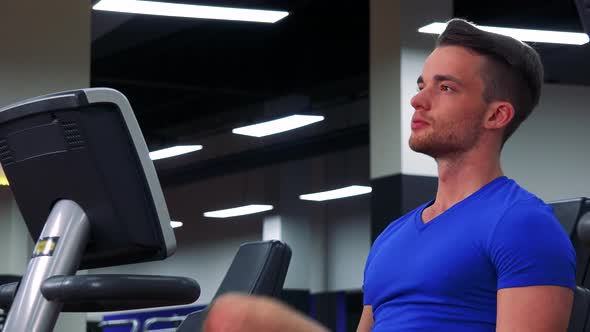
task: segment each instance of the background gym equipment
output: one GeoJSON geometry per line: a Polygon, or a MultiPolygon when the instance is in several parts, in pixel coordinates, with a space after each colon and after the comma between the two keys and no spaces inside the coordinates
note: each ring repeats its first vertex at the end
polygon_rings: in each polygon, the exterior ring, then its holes
{"type": "Polygon", "coordinates": [[[581,197],[577,198],[564,200],[548,203],[553,207],[555,215],[565,229],[568,234],[576,252],[577,261],[576,284],[588,288],[590,287],[590,279],[586,281],[588,274],[590,255],[590,213],[590,199],[581,197]]]}
{"type": "MultiPolygon", "coordinates": [[[[0,290],[3,304],[10,307],[4,331],[52,331],[60,311],[109,311],[192,303],[198,298],[200,291],[198,284],[190,278],[162,276],[110,275],[75,275],[77,270],[164,259],[174,252],[176,244],[164,198],[142,134],[127,99],[115,90],[98,88],[63,92],[27,100],[0,110],[0,158],[15,198],[32,236],[38,239],[26,272],[19,284],[3,285],[0,290]]],[[[283,243],[269,242],[265,246],[262,260],[253,252],[241,266],[251,264],[250,260],[269,262],[280,269],[269,269],[265,266],[254,275],[253,284],[270,285],[273,293],[281,289],[290,257],[290,250],[283,243]]]]}
{"type": "Polygon", "coordinates": [[[590,292],[587,288],[590,281],[588,277],[588,273],[590,256],[590,199],[582,197],[549,203],[553,208],[556,216],[569,235],[575,249],[577,258],[576,269],[576,281],[577,287],[574,294],[574,302],[568,328],[568,332],[585,332],[590,331],[590,292]]]}
{"type": "MultiPolygon", "coordinates": [[[[268,242],[256,242],[243,244],[240,248],[213,299],[214,300],[221,295],[231,292],[235,292],[268,296],[279,298],[286,275],[291,254],[289,247],[283,243],[278,241],[270,241],[268,242]]],[[[206,309],[190,314],[187,317],[176,332],[200,332],[209,308],[206,309]]]]}

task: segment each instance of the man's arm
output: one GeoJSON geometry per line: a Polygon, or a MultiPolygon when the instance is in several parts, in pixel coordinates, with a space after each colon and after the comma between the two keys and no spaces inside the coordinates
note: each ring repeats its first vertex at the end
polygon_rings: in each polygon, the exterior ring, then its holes
{"type": "Polygon", "coordinates": [[[500,289],[497,294],[497,332],[511,332],[515,331],[522,332],[532,331],[537,332],[565,332],[568,326],[573,303],[573,291],[568,288],[557,286],[531,286],[527,287],[520,287],[500,289]]]}
{"type": "Polygon", "coordinates": [[[273,299],[253,296],[249,296],[234,294],[228,294],[222,296],[214,302],[207,316],[204,326],[204,332],[329,332],[326,328],[279,302],[273,299]]]}
{"type": "Polygon", "coordinates": [[[373,319],[373,315],[372,306],[370,305],[365,305],[363,308],[362,314],[357,328],[357,332],[370,332],[374,322],[373,319]]]}

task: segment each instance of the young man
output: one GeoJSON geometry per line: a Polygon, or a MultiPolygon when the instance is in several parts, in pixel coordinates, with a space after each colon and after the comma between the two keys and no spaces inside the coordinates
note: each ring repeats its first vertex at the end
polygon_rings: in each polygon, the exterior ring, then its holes
{"type": "MultiPolygon", "coordinates": [[[[543,70],[538,54],[527,45],[511,38],[482,31],[462,20],[452,20],[438,40],[437,47],[428,58],[417,81],[419,90],[411,102],[414,111],[410,148],[435,158],[438,168],[438,187],[436,198],[395,221],[374,242],[365,266],[364,307],[358,331],[536,331],[566,331],[572,306],[575,283],[575,253],[567,235],[546,204],[503,175],[500,165],[500,153],[503,145],[538,103],[543,77],[543,70]]],[[[320,327],[272,301],[234,296],[220,300],[213,308],[206,326],[209,331],[322,331],[320,327]]]]}
{"type": "Polygon", "coordinates": [[[374,243],[365,268],[364,295],[365,307],[358,331],[563,331],[567,329],[575,285],[575,253],[566,233],[554,216],[551,209],[539,199],[503,175],[500,165],[500,154],[503,144],[529,115],[538,102],[543,78],[543,70],[538,54],[527,45],[511,38],[482,31],[462,20],[452,20],[438,40],[437,47],[428,58],[417,81],[419,90],[410,103],[414,109],[410,148],[435,158],[438,169],[438,186],[436,198],[390,224],[374,243]]]}

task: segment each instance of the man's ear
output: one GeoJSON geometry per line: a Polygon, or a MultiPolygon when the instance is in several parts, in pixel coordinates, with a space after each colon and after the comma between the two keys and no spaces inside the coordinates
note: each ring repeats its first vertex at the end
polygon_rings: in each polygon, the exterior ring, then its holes
{"type": "Polygon", "coordinates": [[[511,103],[505,102],[492,102],[489,106],[486,116],[485,120],[484,127],[488,129],[501,129],[506,127],[514,117],[515,113],[514,109],[511,103]]]}

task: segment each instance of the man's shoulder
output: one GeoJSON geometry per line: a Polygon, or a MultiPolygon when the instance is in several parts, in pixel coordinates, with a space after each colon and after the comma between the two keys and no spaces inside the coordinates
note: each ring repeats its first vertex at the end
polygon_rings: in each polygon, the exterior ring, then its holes
{"type": "Polygon", "coordinates": [[[511,219],[529,219],[529,217],[555,219],[553,212],[553,208],[536,195],[520,185],[513,180],[510,180],[505,191],[498,196],[504,196],[504,211],[502,215],[502,220],[511,219]]]}
{"type": "Polygon", "coordinates": [[[542,202],[542,200],[534,194],[519,184],[514,180],[507,177],[503,186],[499,186],[496,190],[491,193],[489,198],[492,198],[502,202],[505,207],[508,208],[524,203],[527,203],[527,201],[536,202],[542,202]]]}
{"type": "Polygon", "coordinates": [[[548,205],[540,198],[520,185],[515,181],[511,179],[507,179],[504,185],[493,191],[488,192],[482,199],[479,205],[482,210],[490,210],[493,214],[501,219],[513,216],[518,216],[524,213],[547,214],[552,215],[552,208],[548,205]]]}
{"type": "Polygon", "coordinates": [[[576,255],[568,235],[555,216],[551,207],[534,195],[528,199],[515,202],[503,215],[494,228],[488,242],[488,250],[491,260],[499,273],[498,288],[520,287],[538,285],[556,285],[570,288],[575,286],[575,279],[576,255]]]}
{"type": "Polygon", "coordinates": [[[511,241],[515,246],[522,242],[527,243],[534,240],[537,237],[547,244],[549,239],[553,240],[558,239],[557,243],[569,248],[571,244],[565,230],[555,215],[552,207],[536,196],[533,195],[528,198],[516,201],[504,211],[502,215],[494,226],[488,242],[491,247],[499,244],[504,245],[511,241]]]}
{"type": "Polygon", "coordinates": [[[517,201],[507,208],[499,222],[509,224],[513,227],[526,227],[539,226],[544,223],[548,223],[557,225],[559,223],[553,212],[553,208],[538,197],[534,196],[527,199],[517,201]]]}
{"type": "Polygon", "coordinates": [[[424,203],[410,211],[404,214],[390,223],[383,232],[384,233],[398,227],[402,224],[411,220],[416,217],[417,214],[421,214],[421,213],[424,209],[426,207],[432,203],[432,199],[431,201],[424,203]]]}
{"type": "Polygon", "coordinates": [[[416,214],[420,214],[423,209],[433,201],[428,202],[424,203],[407,213],[403,215],[391,222],[389,224],[379,235],[374,242],[373,247],[377,246],[385,239],[389,237],[393,233],[407,223],[412,221],[416,216],[416,214]]]}

